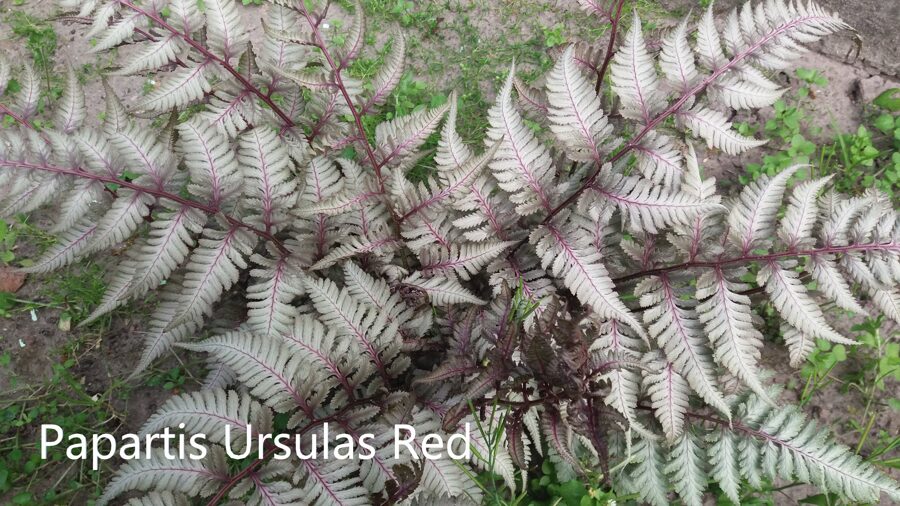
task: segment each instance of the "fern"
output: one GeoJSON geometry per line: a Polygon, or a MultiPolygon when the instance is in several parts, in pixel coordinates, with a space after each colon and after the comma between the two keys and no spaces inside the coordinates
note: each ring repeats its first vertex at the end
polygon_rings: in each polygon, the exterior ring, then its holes
{"type": "Polygon", "coordinates": [[[257,42],[234,1],[96,2],[65,4],[91,20],[96,52],[131,44],[133,58],[110,70],[122,74],[152,72],[163,83],[139,108],[172,114],[173,122],[159,130],[125,109],[108,83],[102,125],[89,121],[81,87],[71,73],[42,130],[33,127],[43,96],[34,70],[0,61],[0,91],[14,74],[21,87],[11,102],[0,107],[17,125],[0,131],[0,208],[7,215],[55,203],[55,244],[27,270],[42,273],[112,249],[107,292],[87,322],[154,291],[158,302],[145,327],[145,347],[135,375],[166,353],[205,353],[210,369],[203,390],[170,398],[144,425],[145,433],[173,426],[209,437],[207,459],[169,462],[159,455],[121,466],[99,503],[143,491],[129,505],[186,504],[201,496],[209,503],[353,505],[479,501],[481,494],[474,476],[484,461],[393,459],[396,444],[390,436],[376,437],[374,458],[338,462],[319,457],[276,461],[268,447],[263,457],[232,463],[222,448],[223,426],[271,428],[284,419],[292,434],[308,443],[313,435],[358,441],[363,433],[391,435],[395,424],[412,424],[419,433],[456,434],[471,422],[503,435],[497,441],[475,436],[472,449],[496,455],[492,470],[513,488],[516,469],[552,461],[562,481],[602,470],[613,488],[654,504],[701,503],[709,481],[737,502],[744,481],[754,486],[775,478],[805,482],[862,503],[900,495],[896,484],[828,437],[796,409],[782,404],[758,358],[764,339],[752,305],[768,300],[776,308],[791,364],[800,366],[818,338],[852,344],[829,323],[828,301],[853,313],[879,312],[900,321],[900,222],[887,197],[876,192],[847,197],[830,191],[828,178],[792,184],[800,165],[757,180],[726,199],[702,173],[690,137],[731,155],[763,144],[732,129],[729,110],[770,106],[784,91],[768,77],[801,57],[804,45],[848,26],[818,6],[771,1],[734,10],[719,29],[710,6],[695,25],[688,17],[663,37],[659,51],[648,46],[638,17],[623,18],[623,2],[579,1],[583,8],[613,24],[606,49],[582,43],[563,49],[539,90],[519,80],[514,64],[488,112],[483,148],[467,145],[457,131],[458,100],[370,126],[403,75],[406,40],[393,35],[371,83],[353,79],[347,70],[367,49],[362,5],[350,5],[348,37],[339,44],[322,36],[322,3],[279,0],[269,7],[257,42]],[[247,318],[226,331],[207,333],[207,320],[225,296],[239,292],[246,302],[247,318]],[[413,182],[406,174],[419,163],[435,169],[413,182]],[[598,91],[608,82],[616,100],[606,101],[598,91]],[[539,134],[529,127],[526,116],[548,127],[539,134]],[[433,153],[424,148],[433,135],[439,142],[433,153]]]}

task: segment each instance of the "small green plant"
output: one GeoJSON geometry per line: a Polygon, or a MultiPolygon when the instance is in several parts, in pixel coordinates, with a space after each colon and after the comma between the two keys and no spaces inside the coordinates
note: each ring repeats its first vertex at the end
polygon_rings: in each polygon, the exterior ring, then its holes
{"type": "Polygon", "coordinates": [[[596,477],[591,480],[574,479],[560,482],[557,477],[557,473],[552,463],[545,460],[536,476],[529,480],[526,499],[516,504],[524,506],[614,506],[620,501],[627,501],[636,499],[636,495],[626,495],[620,496],[592,484],[600,481],[596,477]]]}
{"type": "Polygon", "coordinates": [[[74,352],[79,343],[72,343],[62,352],[58,362],[52,365],[51,375],[47,380],[30,387],[35,378],[29,378],[29,384],[19,383],[9,370],[10,353],[0,355],[0,372],[11,378],[11,386],[0,398],[0,497],[8,497],[9,504],[36,506],[84,503],[87,499],[99,496],[108,470],[105,465],[96,471],[67,459],[63,447],[49,449],[47,461],[42,459],[37,437],[40,424],[56,424],[66,433],[94,434],[104,432],[115,432],[123,416],[113,408],[112,399],[125,399],[128,395],[126,385],[116,382],[103,392],[89,393],[75,371],[79,358],[74,352]],[[45,483],[46,476],[55,476],[55,482],[45,483]]]}
{"type": "Polygon", "coordinates": [[[543,27],[542,29],[544,37],[544,43],[546,47],[551,48],[562,44],[566,42],[566,38],[563,34],[563,26],[560,22],[552,27],[543,27]]]}
{"type": "Polygon", "coordinates": [[[0,261],[6,266],[10,266],[16,258],[15,250],[18,240],[18,228],[13,224],[9,224],[4,220],[0,220],[0,261]]]}
{"type": "Polygon", "coordinates": [[[798,95],[801,99],[811,95],[814,96],[814,92],[811,86],[824,87],[828,85],[828,81],[826,77],[820,73],[820,71],[814,69],[798,68],[795,72],[796,77],[800,79],[803,83],[798,90],[798,95]]]}
{"type": "MultiPolygon", "coordinates": [[[[818,72],[805,69],[797,69],[796,74],[805,84],[800,87],[794,99],[779,99],[773,105],[774,117],[766,122],[762,133],[773,142],[780,150],[764,156],[761,164],[751,163],[746,165],[746,171],[738,177],[742,184],[748,184],[764,174],[770,177],[795,164],[807,164],[813,161],[817,146],[806,137],[820,133],[818,127],[809,126],[808,115],[805,106],[810,98],[809,85],[814,84],[822,86],[828,83],[818,72]]],[[[747,123],[739,123],[737,127],[740,134],[749,136],[756,133],[756,128],[747,123]]]]}
{"type": "Polygon", "coordinates": [[[818,340],[816,349],[811,353],[801,372],[806,381],[801,397],[801,405],[809,402],[817,393],[830,384],[837,384],[845,393],[856,391],[860,393],[864,407],[862,411],[852,409],[848,411],[847,424],[858,436],[855,452],[861,454],[865,451],[867,461],[882,467],[900,468],[900,459],[891,454],[900,446],[900,436],[875,429],[875,422],[885,411],[892,412],[900,411],[900,396],[895,393],[900,382],[900,343],[882,335],[882,328],[886,325],[883,317],[869,318],[851,328],[859,345],[848,349],[841,345],[834,345],[818,340]],[[843,368],[840,375],[832,373],[838,365],[843,368]]]}
{"type": "Polygon", "coordinates": [[[801,368],[801,375],[806,381],[805,385],[800,397],[800,402],[803,406],[811,399],[812,395],[830,382],[830,373],[838,364],[847,360],[847,352],[845,346],[841,344],[834,344],[820,339],[816,341],[816,346],[810,354],[805,365],[801,368]]]}
{"type": "Polygon", "coordinates": [[[183,366],[176,366],[166,370],[158,371],[148,377],[146,384],[152,387],[161,387],[172,392],[177,394],[182,390],[189,378],[189,374],[183,366]]]}
{"type": "Polygon", "coordinates": [[[14,34],[25,39],[26,47],[30,50],[35,64],[39,69],[49,71],[52,66],[52,59],[57,46],[57,35],[53,28],[48,22],[34,17],[21,11],[14,11],[7,21],[11,27],[14,34]]]}
{"type": "MultiPolygon", "coordinates": [[[[870,188],[877,188],[895,202],[900,182],[900,116],[896,115],[898,105],[890,89],[873,100],[864,124],[851,133],[836,133],[832,141],[819,147],[808,138],[821,135],[821,128],[812,126],[807,106],[815,98],[814,87],[827,86],[827,80],[819,71],[800,68],[795,73],[802,83],[794,96],[780,99],[773,104],[774,116],[766,122],[762,130],[778,150],[765,156],[761,164],[750,163],[739,177],[741,184],[747,184],[764,174],[770,177],[795,164],[809,164],[813,166],[807,177],[833,175],[832,187],[841,192],[858,193],[870,188]]],[[[743,135],[755,135],[757,128],[747,123],[737,123],[737,131],[743,135]]]]}

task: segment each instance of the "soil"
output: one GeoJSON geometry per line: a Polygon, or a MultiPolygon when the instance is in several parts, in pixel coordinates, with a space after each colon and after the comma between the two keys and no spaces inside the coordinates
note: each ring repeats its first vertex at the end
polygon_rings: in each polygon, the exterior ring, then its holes
{"type": "MultiPolygon", "coordinates": [[[[829,86],[814,90],[813,116],[826,137],[835,131],[854,131],[861,121],[863,105],[887,88],[898,86],[900,33],[896,26],[900,13],[900,2],[873,2],[869,0],[821,0],[821,4],[842,14],[858,31],[863,43],[858,55],[847,57],[848,51],[857,48],[851,38],[832,38],[818,45],[802,63],[803,67],[820,69],[829,81],[829,86]]],[[[11,353],[11,364],[0,371],[0,396],[15,395],[10,386],[10,373],[19,379],[18,388],[36,386],[50,378],[53,365],[60,362],[66,344],[74,340],[79,330],[65,331],[59,329],[59,310],[39,310],[35,318],[25,312],[0,321],[0,354],[11,353]]],[[[115,318],[113,326],[93,342],[89,352],[81,355],[74,371],[89,393],[105,392],[113,378],[126,378],[141,354],[140,318],[115,318]]],[[[462,6],[472,3],[479,10],[471,18],[488,45],[495,38],[526,40],[534,34],[521,31],[519,27],[551,26],[573,17],[575,1],[529,1],[522,18],[510,17],[510,2],[461,1],[462,6]],[[513,31],[498,33],[504,27],[512,27],[513,31]]],[[[852,443],[856,437],[844,424],[847,414],[862,411],[861,398],[856,392],[844,392],[832,385],[815,396],[808,406],[809,412],[834,427],[845,442],[852,443]]],[[[93,55],[83,35],[84,28],[59,19],[52,23],[58,35],[55,71],[62,71],[67,64],[77,68],[88,63],[103,68],[110,58],[93,55]]],[[[160,388],[137,385],[129,400],[121,402],[116,411],[124,414],[119,431],[134,431],[169,394],[160,388]]],[[[464,54],[473,48],[464,47],[457,33],[441,27],[450,26],[451,18],[438,25],[437,33],[411,35],[427,54],[440,55],[448,48],[464,54]]],[[[746,163],[758,161],[765,151],[755,150],[746,156],[730,157],[700,153],[708,172],[726,181],[738,174],[746,163]]],[[[30,57],[21,40],[15,37],[6,22],[0,22],[0,53],[14,62],[30,57]]],[[[783,382],[799,378],[798,372],[787,365],[784,352],[778,347],[766,346],[763,363],[777,372],[777,380],[783,382]]],[[[142,95],[145,81],[142,77],[109,77],[126,106],[133,106],[142,95]]],[[[29,0],[23,8],[36,17],[48,17],[57,11],[53,0],[29,0]]],[[[438,78],[429,77],[423,68],[419,77],[439,89],[446,89],[458,77],[451,68],[438,78]]],[[[104,98],[101,86],[89,86],[87,100],[95,109],[88,117],[95,122],[104,98]]],[[[698,5],[693,0],[661,0],[663,10],[685,13],[698,5]]],[[[29,277],[19,292],[20,299],[35,297],[42,277],[29,277]]],[[[900,419],[884,415],[876,424],[893,435],[900,432],[900,419]]],[[[799,487],[788,491],[784,501],[789,504],[809,491],[799,487]]],[[[772,110],[760,110],[747,120],[762,123],[772,115],[772,110]]],[[[10,1],[0,0],[0,20],[13,8],[10,1]]],[[[742,3],[734,0],[718,0],[716,11],[742,3]]],[[[484,82],[482,86],[488,99],[492,99],[496,83],[484,82]]],[[[794,78],[786,74],[779,77],[786,86],[798,86],[794,78]]],[[[510,62],[497,62],[497,72],[504,72],[510,62]]],[[[673,19],[660,18],[661,26],[672,25],[673,19]]],[[[787,391],[784,400],[794,400],[795,392],[787,391]]],[[[247,20],[262,16],[248,11],[247,20]]],[[[0,497],[0,504],[9,499],[0,497]]]]}

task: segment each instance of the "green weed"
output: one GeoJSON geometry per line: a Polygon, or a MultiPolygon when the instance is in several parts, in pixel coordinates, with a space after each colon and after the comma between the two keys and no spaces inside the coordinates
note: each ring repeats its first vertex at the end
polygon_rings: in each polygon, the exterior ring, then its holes
{"type": "Polygon", "coordinates": [[[0,355],[0,372],[10,377],[13,386],[0,399],[0,497],[8,493],[12,504],[29,505],[74,504],[74,497],[96,497],[101,491],[106,479],[106,469],[92,470],[90,466],[67,459],[63,447],[50,447],[47,460],[42,460],[37,436],[40,424],[57,424],[67,433],[84,433],[115,432],[123,417],[113,406],[113,401],[127,398],[129,389],[123,384],[115,383],[102,393],[90,394],[74,371],[79,359],[75,352],[81,341],[71,343],[62,353],[58,363],[53,364],[50,379],[36,386],[20,386],[8,369],[11,359],[9,354],[0,355]],[[46,482],[48,475],[54,481],[46,482]]]}

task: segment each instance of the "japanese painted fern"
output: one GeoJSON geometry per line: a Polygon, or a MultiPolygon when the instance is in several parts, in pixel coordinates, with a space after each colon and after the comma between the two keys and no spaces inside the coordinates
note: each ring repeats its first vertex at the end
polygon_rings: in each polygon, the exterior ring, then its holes
{"type": "MultiPolygon", "coordinates": [[[[15,102],[0,106],[19,126],[0,130],[2,214],[27,213],[53,201],[58,242],[27,271],[45,272],[114,248],[125,249],[110,268],[107,295],[87,321],[153,293],[158,304],[148,323],[140,370],[167,352],[198,352],[211,357],[205,389],[173,398],[145,423],[145,433],[171,427],[207,435],[212,450],[204,461],[140,460],[123,465],[99,503],[133,490],[148,493],[130,505],[187,504],[191,495],[216,503],[346,505],[477,501],[481,491],[472,477],[492,452],[491,470],[514,489],[518,469],[528,470],[549,458],[563,478],[601,469],[612,487],[653,504],[700,503],[710,481],[737,502],[742,484],[780,479],[810,483],[854,501],[876,501],[881,492],[898,499],[898,486],[821,431],[796,408],[781,405],[759,361],[763,338],[750,300],[766,297],[780,314],[791,364],[801,364],[818,338],[852,345],[825,319],[824,303],[859,314],[877,310],[900,322],[900,221],[888,198],[875,192],[847,197],[831,191],[828,178],[791,183],[803,166],[756,180],[731,199],[717,195],[713,179],[703,179],[691,138],[732,155],[763,144],[732,129],[729,111],[771,105],[783,91],[768,75],[795,62],[807,44],[848,26],[818,5],[769,0],[735,10],[717,28],[711,6],[697,23],[686,19],[662,38],[660,50],[648,48],[636,13],[618,34],[624,2],[579,1],[586,10],[614,22],[608,50],[577,44],[564,50],[539,90],[518,80],[513,66],[489,112],[483,148],[465,144],[457,132],[457,100],[379,124],[370,137],[361,119],[382,107],[404,71],[404,39],[396,34],[378,75],[364,84],[347,72],[363,49],[365,22],[360,4],[344,14],[328,3],[279,0],[267,10],[262,43],[252,43],[235,0],[65,1],[63,6],[91,19],[96,51],[132,44],[133,57],[114,73],[156,72],[162,83],[135,111],[127,111],[108,86],[102,125],[87,125],[88,109],[74,73],[54,107],[53,128],[32,129],[40,95],[39,79],[26,63],[15,102]],[[288,431],[309,438],[330,421],[332,438],[380,434],[371,460],[271,459],[271,452],[235,468],[222,452],[224,426],[269,432],[282,414],[288,431]],[[473,437],[473,461],[394,459],[393,425],[451,434],[474,422],[491,426],[473,437]],[[243,292],[247,319],[229,331],[209,337],[203,326],[226,292],[243,292]],[[347,16],[349,31],[339,45],[322,37],[322,21],[332,15],[347,16]],[[409,168],[423,162],[434,169],[423,181],[407,179],[409,168]],[[145,115],[172,115],[162,128],[148,128],[145,115]],[[598,91],[607,77],[617,101],[607,105],[598,91]],[[422,151],[432,134],[440,136],[436,153],[422,151]],[[538,134],[525,123],[523,112],[544,126],[538,134]]],[[[10,64],[0,65],[0,91],[8,83],[10,64]]]]}

